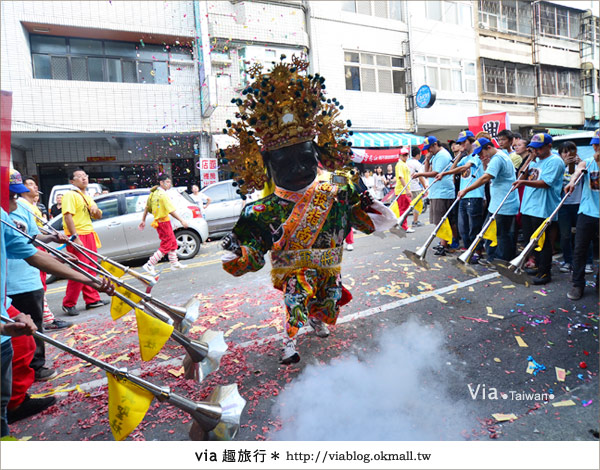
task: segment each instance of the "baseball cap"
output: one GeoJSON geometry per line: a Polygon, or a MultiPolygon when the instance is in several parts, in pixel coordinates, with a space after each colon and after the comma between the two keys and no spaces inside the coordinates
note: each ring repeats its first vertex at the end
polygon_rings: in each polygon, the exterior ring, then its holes
{"type": "Polygon", "coordinates": [[[409,149],[405,147],[404,147],[400,149],[400,154],[405,155],[405,154],[409,154],[409,149]]]}
{"type": "Polygon", "coordinates": [[[553,140],[551,136],[549,134],[543,133],[539,133],[534,135],[533,135],[528,146],[529,147],[535,148],[539,148],[545,145],[550,144],[551,144],[553,140]]]}
{"type": "Polygon", "coordinates": [[[472,137],[474,137],[474,135],[471,131],[467,130],[465,131],[460,132],[456,141],[457,143],[461,143],[467,140],[467,138],[472,137]]]}
{"type": "Polygon", "coordinates": [[[425,138],[422,150],[426,150],[434,143],[438,142],[438,139],[434,136],[429,136],[425,138]]]}
{"type": "Polygon", "coordinates": [[[487,144],[491,144],[490,140],[486,138],[478,138],[472,145],[472,153],[473,155],[477,155],[481,152],[482,148],[486,146],[487,144]]]}
{"type": "Polygon", "coordinates": [[[594,134],[593,138],[591,140],[590,145],[595,144],[600,144],[600,129],[597,129],[594,134]]]}
{"type": "Polygon", "coordinates": [[[29,192],[29,189],[23,184],[22,175],[17,171],[11,168],[9,175],[9,191],[15,193],[19,194],[29,192]]]}

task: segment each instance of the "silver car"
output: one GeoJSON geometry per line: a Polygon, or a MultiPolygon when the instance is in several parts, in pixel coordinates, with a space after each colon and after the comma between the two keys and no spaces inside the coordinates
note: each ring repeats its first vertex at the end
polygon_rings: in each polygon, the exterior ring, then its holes
{"type": "Polygon", "coordinates": [[[209,228],[209,232],[211,237],[229,234],[239,218],[246,201],[242,200],[241,196],[235,192],[236,188],[232,184],[233,180],[226,180],[206,187],[200,192],[211,198],[211,202],[204,210],[204,215],[209,228]]]}
{"type": "MultiPolygon", "coordinates": [[[[93,221],[93,226],[101,241],[102,245],[98,252],[117,261],[124,261],[142,258],[151,256],[158,248],[160,243],[156,230],[150,226],[154,216],[148,214],[144,230],[140,231],[138,227],[150,192],[149,188],[118,191],[96,197],[95,202],[103,213],[102,219],[93,221]]],[[[208,239],[208,226],[202,215],[201,211],[187,194],[179,192],[176,188],[171,188],[168,193],[176,208],[177,212],[188,224],[188,228],[184,229],[178,220],[170,218],[178,244],[178,257],[182,260],[192,259],[200,250],[201,243],[208,239]]],[[[57,230],[62,230],[62,214],[48,222],[57,230]]]]}

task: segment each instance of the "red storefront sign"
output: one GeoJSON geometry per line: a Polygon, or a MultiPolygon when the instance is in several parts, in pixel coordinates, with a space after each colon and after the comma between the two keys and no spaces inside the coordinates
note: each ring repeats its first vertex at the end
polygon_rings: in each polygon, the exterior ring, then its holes
{"type": "Polygon", "coordinates": [[[497,113],[491,113],[472,117],[468,117],[469,130],[475,135],[483,131],[489,133],[496,142],[497,145],[497,137],[499,132],[505,129],[510,129],[510,120],[507,112],[499,112],[497,113]]]}
{"type": "Polygon", "coordinates": [[[399,159],[401,148],[389,149],[354,149],[353,147],[352,152],[353,152],[352,159],[354,162],[372,165],[373,164],[383,164],[396,163],[399,159]]]}

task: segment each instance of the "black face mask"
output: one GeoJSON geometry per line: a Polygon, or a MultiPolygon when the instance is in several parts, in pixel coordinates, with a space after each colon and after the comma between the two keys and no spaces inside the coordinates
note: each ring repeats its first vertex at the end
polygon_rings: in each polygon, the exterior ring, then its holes
{"type": "Polygon", "coordinates": [[[267,152],[262,156],[270,174],[277,186],[290,191],[297,191],[311,184],[317,176],[318,158],[317,150],[313,142],[304,142],[284,148],[267,152]]]}

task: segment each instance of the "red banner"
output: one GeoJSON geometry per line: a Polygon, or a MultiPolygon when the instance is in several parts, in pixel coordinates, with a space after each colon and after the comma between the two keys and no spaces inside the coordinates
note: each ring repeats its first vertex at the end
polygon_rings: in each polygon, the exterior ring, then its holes
{"type": "Polygon", "coordinates": [[[489,133],[497,145],[497,137],[499,132],[505,129],[510,129],[510,122],[508,112],[499,112],[497,113],[491,113],[472,117],[468,117],[469,130],[476,136],[478,133],[483,131],[489,133]]]}
{"type": "Polygon", "coordinates": [[[9,212],[9,188],[8,190],[11,144],[11,121],[12,99],[12,92],[1,91],[0,100],[0,181],[0,200],[1,206],[5,211],[9,212]]]}
{"type": "Polygon", "coordinates": [[[400,150],[402,149],[352,149],[353,154],[352,157],[353,162],[373,165],[374,164],[384,164],[395,163],[399,160],[400,150]]]}

